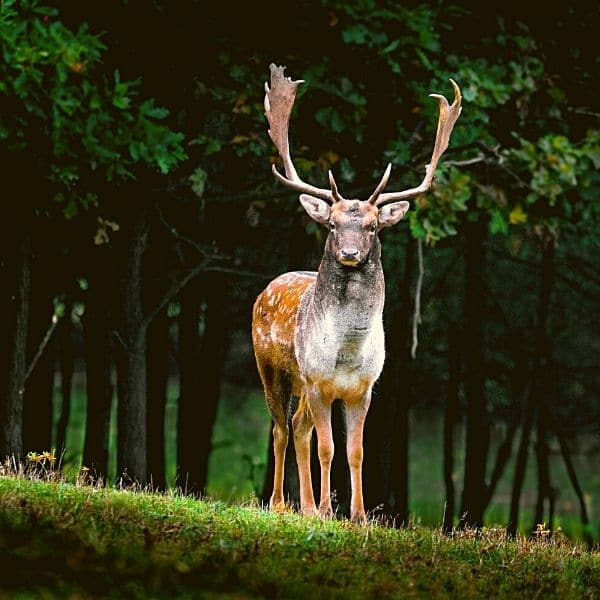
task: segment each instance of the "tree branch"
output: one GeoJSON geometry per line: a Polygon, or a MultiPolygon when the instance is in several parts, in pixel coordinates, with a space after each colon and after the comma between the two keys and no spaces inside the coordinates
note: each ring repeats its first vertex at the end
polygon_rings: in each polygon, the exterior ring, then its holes
{"type": "Polygon", "coordinates": [[[207,259],[222,260],[228,259],[229,257],[214,252],[210,252],[208,247],[202,245],[196,241],[183,234],[166,220],[160,208],[156,204],[156,208],[160,221],[175,239],[184,242],[192,247],[203,257],[207,259]]]}
{"type": "Polygon", "coordinates": [[[412,337],[411,356],[414,360],[416,357],[416,352],[418,344],[418,326],[421,322],[421,293],[424,275],[423,256],[422,240],[418,238],[417,243],[418,269],[418,276],[415,291],[415,298],[412,331],[412,337]]]}
{"type": "Polygon", "coordinates": [[[549,426],[556,436],[559,443],[560,451],[564,461],[570,481],[579,501],[580,509],[581,521],[584,527],[584,538],[591,548],[593,541],[587,529],[589,525],[589,518],[584,493],[580,485],[572,460],[568,445],[561,430],[560,426],[552,414],[545,400],[542,397],[540,402],[541,408],[548,419],[549,426]]]}
{"type": "Polygon", "coordinates": [[[29,378],[38,362],[50,339],[58,324],[59,318],[57,314],[53,314],[51,320],[50,324],[26,372],[23,381],[23,386],[28,378],[29,378]]]}
{"type": "Polygon", "coordinates": [[[155,306],[145,317],[142,322],[142,327],[147,327],[166,305],[195,277],[201,272],[207,270],[207,264],[210,260],[205,258],[181,279],[172,283],[172,284],[163,296],[155,306]]]}

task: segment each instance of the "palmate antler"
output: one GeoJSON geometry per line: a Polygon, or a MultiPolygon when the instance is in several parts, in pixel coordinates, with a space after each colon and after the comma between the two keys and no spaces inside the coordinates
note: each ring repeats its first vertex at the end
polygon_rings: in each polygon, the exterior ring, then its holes
{"type": "MultiPolygon", "coordinates": [[[[339,193],[331,171],[329,171],[330,189],[318,188],[305,182],[298,176],[290,156],[288,134],[290,116],[299,84],[304,80],[293,81],[284,75],[285,67],[271,64],[271,88],[265,82],[265,112],[270,126],[269,135],[277,148],[284,164],[285,176],[281,175],[274,164],[272,168],[274,174],[281,183],[301,193],[306,193],[331,203],[337,202],[343,199],[339,193]]],[[[412,198],[425,192],[430,188],[439,159],[448,146],[452,129],[462,110],[460,87],[450,78],[456,96],[451,106],[443,95],[435,94],[429,95],[439,100],[439,117],[434,147],[431,160],[426,169],[425,177],[419,186],[399,192],[382,193],[389,179],[391,171],[391,162],[387,167],[381,180],[367,201],[377,206],[390,202],[412,198]]]]}
{"type": "Polygon", "coordinates": [[[448,146],[451,133],[456,122],[462,110],[461,101],[461,90],[454,80],[450,79],[455,95],[453,103],[449,105],[445,97],[438,94],[430,94],[430,97],[438,98],[439,108],[439,116],[434,147],[431,160],[426,169],[425,177],[419,186],[399,192],[380,193],[387,183],[391,169],[391,162],[388,166],[380,183],[368,201],[377,206],[390,202],[409,199],[425,192],[430,188],[439,159],[448,146]]]}
{"type": "Polygon", "coordinates": [[[288,137],[289,121],[298,86],[305,81],[301,80],[293,81],[288,77],[284,76],[285,67],[270,64],[271,76],[271,87],[265,82],[265,96],[264,103],[266,116],[270,125],[269,134],[283,161],[286,177],[280,174],[274,164],[272,168],[274,175],[285,185],[299,192],[308,194],[333,203],[341,199],[331,172],[329,174],[331,189],[318,188],[305,182],[298,176],[290,155],[288,137]]]}

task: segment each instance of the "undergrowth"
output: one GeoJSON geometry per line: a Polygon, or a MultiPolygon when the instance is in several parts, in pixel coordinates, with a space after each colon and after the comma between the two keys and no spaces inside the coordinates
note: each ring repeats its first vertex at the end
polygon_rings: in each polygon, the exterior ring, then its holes
{"type": "Polygon", "coordinates": [[[54,597],[175,598],[199,597],[272,598],[371,598],[399,597],[448,598],[600,598],[600,554],[555,535],[551,538],[541,529],[536,539],[507,539],[503,530],[461,531],[447,537],[439,530],[416,526],[396,530],[376,523],[360,527],[344,520],[307,519],[289,510],[278,514],[264,510],[254,501],[237,507],[175,494],[159,494],[141,490],[117,490],[86,483],[85,471],[75,484],[62,482],[47,459],[41,459],[16,472],[5,465],[0,481],[0,551],[1,557],[0,598],[54,597]]]}

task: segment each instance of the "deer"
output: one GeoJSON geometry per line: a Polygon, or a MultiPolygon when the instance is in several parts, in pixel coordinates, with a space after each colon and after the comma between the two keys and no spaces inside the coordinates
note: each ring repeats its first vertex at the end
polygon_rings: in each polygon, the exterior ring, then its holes
{"type": "Polygon", "coordinates": [[[284,273],[269,283],[254,302],[252,317],[252,339],[256,362],[273,425],[274,479],[269,506],[274,511],[286,507],[283,489],[285,457],[289,436],[288,423],[292,396],[299,400],[291,420],[300,488],[300,512],[305,515],[333,516],[330,488],[330,474],[334,448],[331,420],[331,405],[336,399],[343,402],[346,434],[346,452],[350,475],[351,491],[350,519],[358,523],[366,523],[362,485],[363,431],[374,385],[382,371],[385,355],[383,317],[385,288],[378,232],[399,222],[409,209],[409,199],[425,193],[431,186],[439,159],[448,146],[451,133],[461,111],[460,87],[452,80],[454,100],[451,106],[443,95],[430,94],[439,102],[439,117],[432,156],[420,186],[397,192],[383,192],[391,173],[391,162],[368,200],[346,199],[340,194],[331,170],[328,175],[329,188],[319,188],[299,178],[290,155],[288,133],[290,117],[299,85],[305,82],[285,76],[285,67],[270,64],[271,84],[265,83],[264,107],[269,126],[268,132],[281,158],[285,174],[281,174],[273,162],[271,172],[280,183],[300,193],[299,201],[310,218],[329,229],[318,272],[300,271],[284,273]],[[310,464],[310,445],[313,428],[316,432],[320,475],[320,502],[317,510],[313,493],[310,464]]]}

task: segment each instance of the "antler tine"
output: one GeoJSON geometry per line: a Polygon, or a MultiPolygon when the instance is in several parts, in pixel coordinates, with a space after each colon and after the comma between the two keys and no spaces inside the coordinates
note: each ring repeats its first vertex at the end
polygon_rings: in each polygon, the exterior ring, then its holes
{"type": "Polygon", "coordinates": [[[383,189],[384,189],[388,182],[391,171],[392,164],[388,162],[388,164],[381,180],[372,194],[368,200],[370,204],[376,204],[377,200],[383,189]]]}
{"type": "Polygon", "coordinates": [[[284,75],[285,67],[270,64],[271,76],[271,87],[265,82],[265,97],[264,101],[265,113],[270,127],[268,132],[283,161],[285,172],[285,176],[279,173],[274,164],[272,168],[274,174],[281,183],[299,192],[307,193],[332,203],[336,201],[333,191],[316,187],[304,182],[298,175],[294,166],[290,155],[288,135],[290,117],[298,87],[304,80],[293,81],[284,75]]]}
{"type": "Polygon", "coordinates": [[[378,206],[388,202],[411,198],[426,192],[431,186],[439,159],[448,146],[449,141],[454,125],[460,114],[462,109],[461,102],[461,92],[459,87],[454,80],[449,79],[454,89],[454,100],[451,106],[443,95],[435,94],[430,94],[430,96],[436,98],[439,104],[439,116],[434,147],[430,163],[427,165],[425,177],[419,186],[414,188],[398,192],[392,192],[380,194],[373,203],[378,206]]]}
{"type": "Polygon", "coordinates": [[[339,194],[336,182],[335,181],[333,174],[331,170],[329,170],[328,173],[329,181],[332,195],[334,202],[338,202],[344,199],[343,198],[340,194],[339,194]]]}

